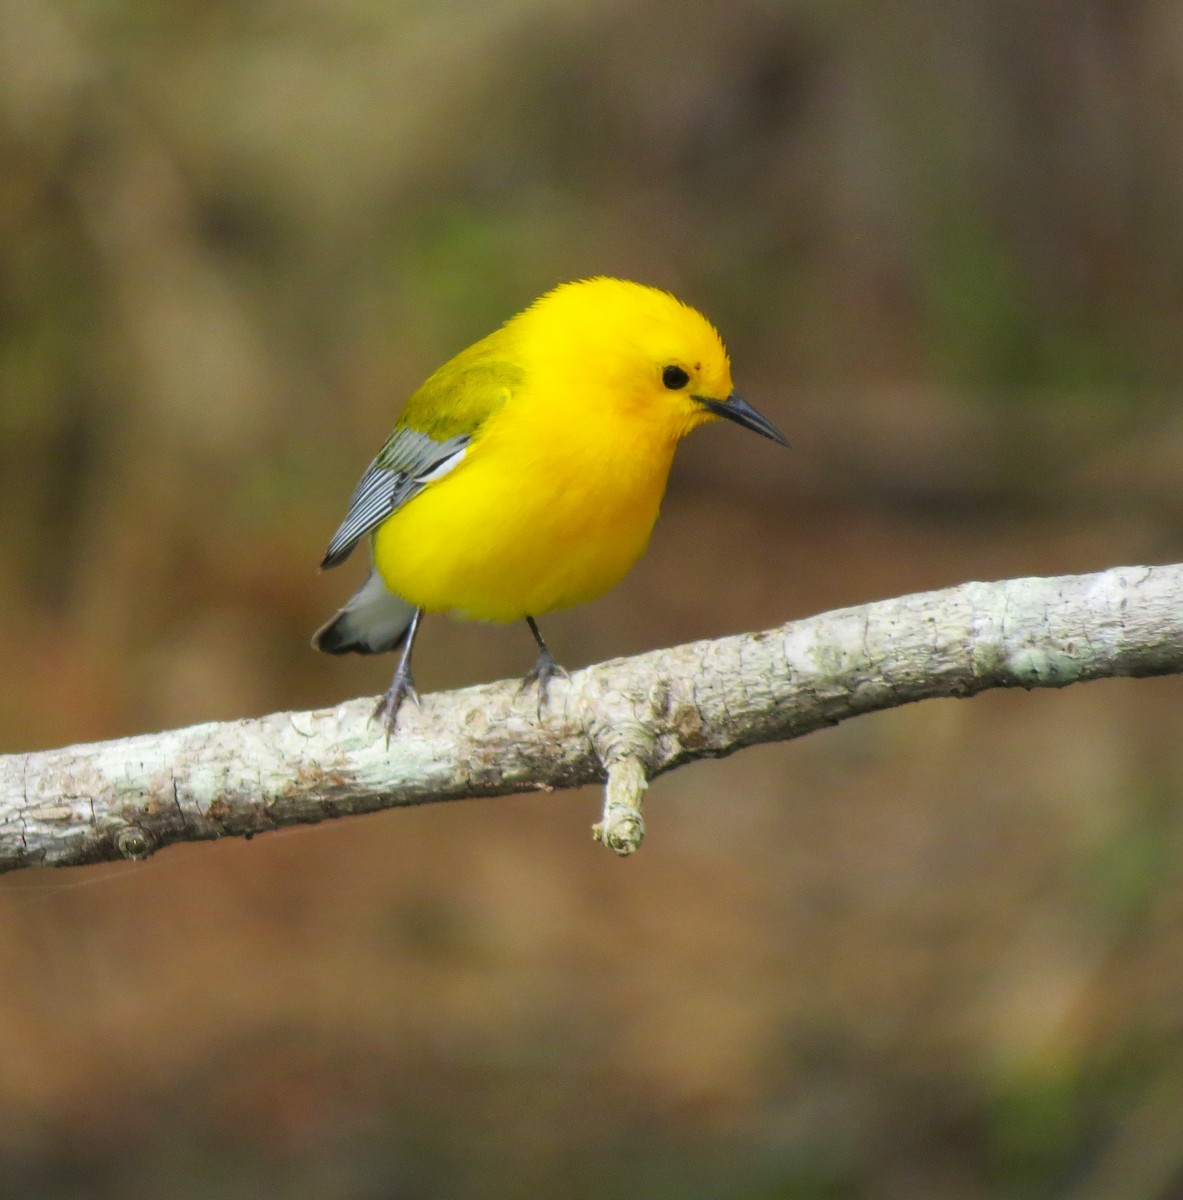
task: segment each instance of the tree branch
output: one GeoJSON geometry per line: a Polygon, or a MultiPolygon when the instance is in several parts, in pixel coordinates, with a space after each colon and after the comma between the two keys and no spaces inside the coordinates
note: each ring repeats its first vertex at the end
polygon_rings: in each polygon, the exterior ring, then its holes
{"type": "Polygon", "coordinates": [[[372,700],[354,700],[332,709],[213,724],[45,752],[0,757],[0,872],[31,865],[76,865],[115,858],[142,858],[171,843],[254,833],[389,807],[607,782],[605,812],[595,835],[617,853],[632,853],[644,835],[640,799],[649,779],[697,758],[725,756],[749,744],[793,738],[858,715],[932,697],[965,697],[996,687],[1058,687],[1099,678],[1183,673],[1183,565],[1116,568],[1098,574],[976,583],[831,612],[766,631],[685,645],[597,665],[551,683],[549,702],[539,721],[535,699],[510,681],[426,696],[421,710],[406,707],[391,745],[369,720],[372,700]]]}

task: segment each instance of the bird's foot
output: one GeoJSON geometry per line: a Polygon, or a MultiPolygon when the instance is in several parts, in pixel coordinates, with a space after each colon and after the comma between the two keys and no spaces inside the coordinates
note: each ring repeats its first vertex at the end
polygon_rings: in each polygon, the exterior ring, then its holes
{"type": "Polygon", "coordinates": [[[398,714],[405,700],[411,700],[417,707],[421,707],[421,702],[410,670],[401,666],[396,672],[389,689],[380,699],[373,712],[371,720],[378,721],[385,726],[387,745],[395,730],[398,714]]]}
{"type": "Polygon", "coordinates": [[[570,675],[554,658],[548,650],[544,649],[533,667],[524,678],[519,688],[519,696],[536,685],[538,693],[538,714],[540,718],[543,706],[547,703],[549,683],[557,676],[570,681],[570,675]]]}

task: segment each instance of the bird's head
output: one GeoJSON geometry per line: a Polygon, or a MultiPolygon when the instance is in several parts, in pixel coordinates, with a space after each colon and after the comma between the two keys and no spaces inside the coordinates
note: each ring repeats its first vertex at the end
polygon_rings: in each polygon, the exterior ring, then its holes
{"type": "Polygon", "coordinates": [[[718,332],[702,314],[663,291],[631,282],[602,277],[562,285],[539,300],[518,319],[530,323],[530,342],[543,348],[540,365],[549,388],[578,389],[589,412],[625,413],[631,419],[640,419],[676,439],[703,423],[725,418],[787,446],[787,441],[771,424],[736,393],[732,385],[729,358],[718,332]]]}

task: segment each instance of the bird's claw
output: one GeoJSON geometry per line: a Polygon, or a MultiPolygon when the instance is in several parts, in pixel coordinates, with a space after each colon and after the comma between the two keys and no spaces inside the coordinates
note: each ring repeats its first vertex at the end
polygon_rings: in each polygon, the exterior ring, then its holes
{"type": "Polygon", "coordinates": [[[379,722],[385,726],[387,745],[395,730],[398,714],[404,702],[410,700],[417,708],[422,706],[411,672],[407,670],[397,672],[388,690],[379,700],[370,719],[379,722]]]}
{"type": "Polygon", "coordinates": [[[570,681],[570,674],[553,657],[548,651],[543,651],[534,666],[523,679],[518,691],[520,696],[536,685],[538,693],[538,714],[541,718],[542,707],[547,703],[549,683],[557,677],[570,681]]]}

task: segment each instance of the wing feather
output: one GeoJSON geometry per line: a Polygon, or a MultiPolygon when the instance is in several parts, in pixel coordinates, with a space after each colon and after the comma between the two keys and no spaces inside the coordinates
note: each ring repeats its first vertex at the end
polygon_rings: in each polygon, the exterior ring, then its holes
{"type": "Polygon", "coordinates": [[[524,381],[524,372],[504,355],[504,330],[477,343],[437,370],[409,399],[397,427],[359,481],[349,504],[346,516],[330,542],[321,565],[323,570],[342,563],[360,540],[411,499],[459,465],[485,421],[503,405],[524,381]]]}
{"type": "Polygon", "coordinates": [[[427,435],[403,427],[397,430],[361,478],[352,496],[344,519],[329,543],[321,564],[322,569],[334,567],[344,561],[362,538],[431,483],[441,478],[462,461],[470,440],[469,435],[459,435],[438,443],[427,435]]]}

